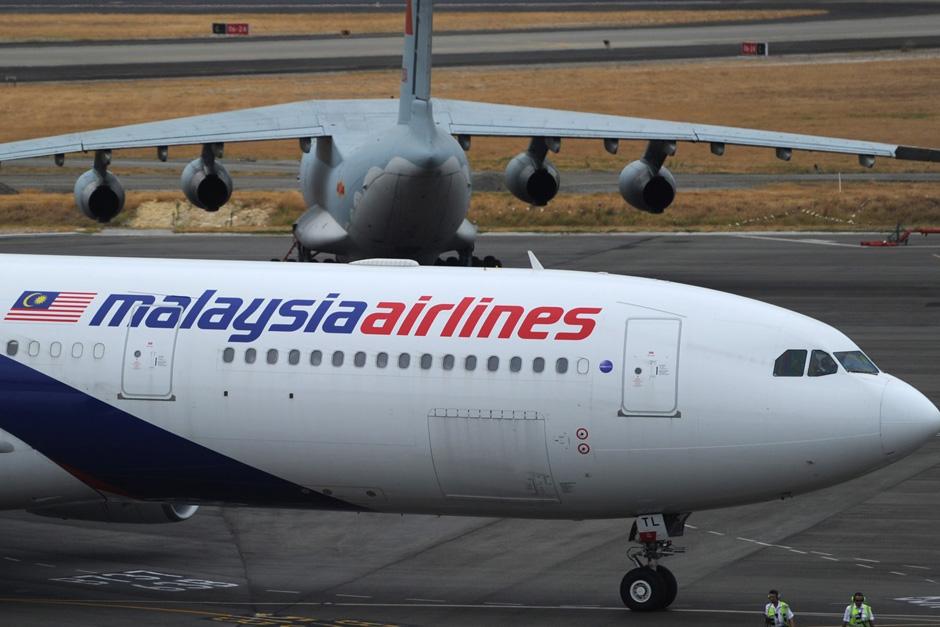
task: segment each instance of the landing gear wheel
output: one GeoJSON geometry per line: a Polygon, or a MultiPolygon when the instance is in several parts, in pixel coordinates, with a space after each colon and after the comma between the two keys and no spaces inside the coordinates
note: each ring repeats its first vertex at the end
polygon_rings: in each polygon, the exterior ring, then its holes
{"type": "Polygon", "coordinates": [[[664,581],[666,588],[662,607],[665,608],[669,606],[677,598],[678,586],[676,578],[670,570],[662,566],[657,566],[657,571],[664,581]]]}
{"type": "Polygon", "coordinates": [[[660,573],[649,567],[639,567],[628,572],[622,580],[620,588],[621,597],[624,604],[633,611],[652,611],[664,609],[667,587],[666,582],[660,573]]]}

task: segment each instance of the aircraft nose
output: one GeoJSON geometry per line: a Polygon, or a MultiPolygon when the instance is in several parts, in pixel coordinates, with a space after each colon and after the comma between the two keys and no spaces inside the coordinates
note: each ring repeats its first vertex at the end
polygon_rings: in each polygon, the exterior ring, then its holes
{"type": "Polygon", "coordinates": [[[889,382],[883,392],[881,407],[881,431],[882,449],[885,454],[900,457],[913,451],[933,437],[940,431],[940,412],[929,399],[913,387],[902,381],[895,379],[889,382]]]}

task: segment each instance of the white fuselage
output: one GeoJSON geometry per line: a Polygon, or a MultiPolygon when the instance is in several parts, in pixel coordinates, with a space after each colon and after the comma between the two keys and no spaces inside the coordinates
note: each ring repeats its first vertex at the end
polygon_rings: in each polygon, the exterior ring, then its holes
{"type": "Polygon", "coordinates": [[[826,324],[780,308],[723,293],[648,279],[562,271],[9,256],[0,256],[0,452],[0,508],[29,508],[106,497],[156,501],[545,518],[625,517],[648,512],[681,512],[766,500],[812,490],[864,474],[910,453],[940,428],[937,409],[917,391],[890,375],[850,373],[841,365],[829,376],[774,377],[775,360],[786,350],[859,351],[850,339],[826,324]]]}

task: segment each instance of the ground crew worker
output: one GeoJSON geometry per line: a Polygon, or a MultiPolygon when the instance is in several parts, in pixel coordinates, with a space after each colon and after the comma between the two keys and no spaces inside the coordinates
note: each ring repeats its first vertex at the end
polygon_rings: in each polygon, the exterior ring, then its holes
{"type": "Polygon", "coordinates": [[[768,594],[769,601],[765,607],[765,624],[769,627],[795,627],[794,614],[787,603],[780,600],[778,591],[771,589],[768,594]]]}
{"type": "Polygon", "coordinates": [[[853,602],[846,607],[843,619],[843,627],[851,625],[861,625],[865,627],[874,627],[874,616],[871,607],[865,603],[865,598],[864,594],[860,592],[856,592],[853,596],[853,602]]]}

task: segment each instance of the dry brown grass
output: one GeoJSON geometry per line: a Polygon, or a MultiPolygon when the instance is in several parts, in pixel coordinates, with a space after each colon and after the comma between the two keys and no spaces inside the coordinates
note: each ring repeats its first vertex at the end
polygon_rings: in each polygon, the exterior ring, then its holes
{"type": "MultiPolygon", "coordinates": [[[[940,64],[935,57],[914,55],[896,60],[875,60],[849,57],[822,63],[775,60],[743,60],[505,68],[436,69],[433,91],[436,96],[762,128],[928,146],[940,145],[940,64]]],[[[168,79],[140,81],[28,84],[0,87],[0,142],[101,127],[314,98],[387,98],[398,94],[397,72],[361,72],[346,74],[262,76],[239,79],[168,79]],[[102,102],[120,105],[101,107],[102,102]]],[[[772,151],[730,147],[725,158],[710,156],[707,146],[683,144],[669,164],[675,171],[746,172],[808,171],[817,163],[822,169],[848,171],[861,169],[852,157],[794,153],[794,161],[788,164],[775,160],[772,151]]],[[[599,142],[568,141],[554,160],[562,168],[615,170],[641,153],[642,145],[623,145],[619,156],[607,156],[599,142]]],[[[500,167],[525,146],[525,140],[475,138],[469,156],[476,169],[500,167]]],[[[295,141],[228,145],[227,158],[297,158],[300,154],[295,141]]],[[[936,170],[936,165],[879,160],[878,170],[936,170]]],[[[120,154],[115,155],[115,171],[120,172],[120,154]]],[[[175,153],[197,151],[180,147],[175,153]]],[[[152,151],[130,153],[152,156],[152,151]]]]}
{"type": "MultiPolygon", "coordinates": [[[[940,224],[940,183],[850,184],[840,193],[831,185],[775,185],[757,189],[681,192],[673,206],[659,216],[633,210],[616,194],[561,195],[546,208],[529,207],[506,193],[477,193],[473,199],[469,217],[484,230],[590,231],[680,230],[685,231],[802,229],[807,230],[889,230],[899,221],[911,226],[940,224]]],[[[194,208],[173,192],[130,192],[125,211],[113,225],[122,227],[171,229],[179,231],[287,232],[291,223],[305,210],[303,201],[298,192],[238,192],[231,203],[215,214],[194,208]]],[[[69,230],[98,227],[75,210],[71,195],[28,192],[16,195],[0,196],[0,231],[69,230]]]]}
{"type": "MultiPolygon", "coordinates": [[[[398,33],[403,29],[403,14],[397,13],[357,13],[257,14],[253,13],[196,15],[190,14],[104,14],[82,13],[44,14],[4,14],[0,24],[0,41],[59,41],[169,38],[190,38],[211,36],[212,22],[249,23],[252,34],[257,36],[335,34],[398,33]]],[[[751,21],[822,15],[826,10],[792,10],[618,11],[546,12],[455,12],[439,11],[435,16],[435,31],[442,32],[460,30],[502,30],[512,28],[620,26],[646,26],[725,21],[751,21]]]]}

